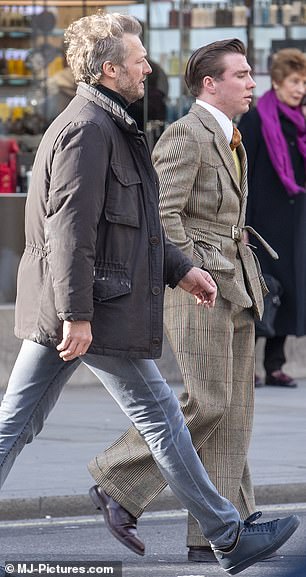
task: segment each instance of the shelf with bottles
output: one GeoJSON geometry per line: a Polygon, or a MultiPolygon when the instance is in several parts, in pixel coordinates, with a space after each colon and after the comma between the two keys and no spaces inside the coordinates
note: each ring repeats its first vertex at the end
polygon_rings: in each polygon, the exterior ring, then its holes
{"type": "Polygon", "coordinates": [[[27,58],[29,50],[22,48],[17,49],[9,47],[5,47],[7,48],[0,49],[0,77],[7,81],[19,78],[24,79],[27,77],[32,77],[31,71],[27,63],[27,58]]]}
{"type": "MultiPolygon", "coordinates": [[[[152,31],[156,31],[167,32],[167,35],[168,34],[174,31],[180,31],[180,28],[172,28],[172,29],[164,27],[153,27],[149,30],[152,31]]],[[[201,30],[203,33],[203,28],[205,28],[205,32],[208,30],[215,30],[217,26],[210,26],[212,27],[206,26],[207,27],[199,26],[192,26],[194,27],[188,29],[188,31],[195,30],[201,30]]],[[[235,26],[226,25],[222,26],[218,26],[218,30],[221,29],[222,31],[226,29],[228,29],[232,30],[232,38],[233,36],[233,29],[235,32],[237,28],[241,28],[243,26],[235,26]]]]}
{"type": "Polygon", "coordinates": [[[23,76],[15,75],[17,76],[12,75],[8,76],[9,75],[0,75],[0,86],[10,86],[15,88],[17,86],[28,86],[32,84],[33,82],[33,77],[31,76],[23,76]]]}
{"type": "MultiPolygon", "coordinates": [[[[33,0],[32,4],[18,5],[18,1],[15,5],[9,4],[0,6],[0,27],[1,35],[11,36],[15,37],[44,35],[61,34],[69,22],[69,17],[73,18],[75,12],[73,7],[68,8],[64,5],[58,9],[54,7],[48,7],[44,0],[40,2],[33,0]]],[[[77,10],[76,14],[78,17],[82,15],[82,7],[77,10]]]]}
{"type": "Polygon", "coordinates": [[[32,28],[26,27],[19,28],[11,27],[7,28],[0,27],[0,39],[5,38],[19,38],[17,39],[23,38],[27,39],[31,38],[33,32],[32,28]]]}
{"type": "Polygon", "coordinates": [[[222,2],[204,2],[181,0],[182,1],[162,2],[152,2],[150,6],[150,30],[159,29],[184,29],[197,28],[201,29],[206,28],[243,27],[247,25],[248,20],[250,13],[248,8],[243,0],[233,0],[222,2]]]}
{"type": "Polygon", "coordinates": [[[306,25],[290,26],[290,36],[288,33],[288,29],[284,27],[273,27],[266,29],[264,33],[260,27],[255,27],[253,32],[254,50],[254,65],[256,76],[264,75],[268,75],[271,54],[277,50],[289,46],[298,48],[305,52],[306,48],[306,25]]]}
{"type": "Polygon", "coordinates": [[[69,14],[65,8],[58,10],[54,8],[47,9],[42,1],[41,6],[36,2],[29,6],[7,5],[0,7],[0,86],[11,87],[23,86],[27,87],[38,82],[45,82],[46,78],[60,71],[64,66],[63,41],[64,25],[69,14]]]}
{"type": "MultiPolygon", "coordinates": [[[[149,53],[152,59],[160,65],[169,77],[169,78],[184,75],[186,64],[193,51],[200,47],[204,43],[209,43],[220,39],[220,33],[219,29],[205,29],[205,39],[203,39],[203,29],[189,29],[187,38],[182,38],[182,34],[177,30],[171,30],[167,31],[167,43],[164,37],[165,31],[156,29],[150,30],[150,38],[149,53]]],[[[247,32],[245,27],[240,27],[235,29],[235,37],[239,38],[245,43],[247,43],[247,32]]],[[[232,27],[227,27],[222,30],[222,38],[230,38],[234,35],[232,27]]]]}
{"type": "Polygon", "coordinates": [[[52,34],[50,38],[42,34],[36,37],[32,37],[33,30],[28,27],[26,36],[23,28],[22,33],[19,37],[15,31],[13,35],[13,29],[1,31],[0,40],[0,86],[13,87],[22,86],[27,87],[39,81],[44,81],[47,76],[52,76],[64,67],[64,62],[62,44],[62,30],[51,31],[52,34]]]}
{"type": "Polygon", "coordinates": [[[264,27],[283,26],[297,26],[306,24],[306,5],[305,0],[254,0],[252,12],[244,0],[226,0],[222,2],[204,2],[181,0],[170,2],[152,2],[151,7],[151,29],[194,28],[207,28],[246,27],[249,22],[254,26],[264,27]]]}
{"type": "Polygon", "coordinates": [[[64,68],[64,60],[62,48],[55,44],[45,43],[41,44],[37,43],[35,47],[21,48],[16,49],[11,47],[0,48],[0,86],[12,87],[14,89],[19,86],[29,87],[39,83],[44,83],[46,78],[52,76],[64,68]]]}
{"type": "Polygon", "coordinates": [[[23,138],[27,136],[39,138],[46,128],[45,122],[40,111],[39,103],[35,93],[31,94],[31,91],[28,96],[21,95],[7,96],[0,100],[0,138],[23,138]]]}
{"type": "MultiPolygon", "coordinates": [[[[4,38],[17,39],[31,39],[34,33],[32,28],[0,28],[0,39],[4,38]]],[[[54,28],[52,31],[48,32],[48,36],[56,36],[54,37],[60,36],[60,37],[64,35],[64,29],[60,28],[54,28]]]]}
{"type": "Polygon", "coordinates": [[[0,6],[0,28],[8,30],[17,30],[31,29],[31,15],[28,11],[26,7],[22,6],[17,6],[16,2],[16,6],[4,5],[0,6]]]}
{"type": "Polygon", "coordinates": [[[305,0],[254,0],[254,4],[252,22],[253,26],[266,27],[282,26],[283,27],[297,26],[306,24],[306,5],[305,0]]]}

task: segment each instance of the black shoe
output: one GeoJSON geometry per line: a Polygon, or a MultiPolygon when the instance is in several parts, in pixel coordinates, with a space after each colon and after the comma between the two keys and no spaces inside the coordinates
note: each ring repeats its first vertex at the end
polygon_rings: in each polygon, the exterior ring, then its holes
{"type": "Polygon", "coordinates": [[[298,517],[294,515],[281,519],[278,519],[264,523],[254,523],[254,521],[260,517],[262,513],[258,512],[253,514],[240,524],[237,538],[231,549],[213,549],[216,557],[220,565],[228,574],[233,575],[238,573],[274,552],[289,539],[298,527],[300,522],[298,517]]]}
{"type": "Polygon", "coordinates": [[[278,371],[273,371],[271,374],[266,376],[266,385],[270,386],[274,386],[292,388],[296,388],[298,385],[296,381],[291,377],[280,370],[276,370],[278,371]]]}
{"type": "Polygon", "coordinates": [[[217,561],[214,553],[211,547],[209,546],[189,546],[188,555],[188,561],[190,562],[201,563],[216,563],[217,561]]]}
{"type": "Polygon", "coordinates": [[[265,386],[265,384],[259,376],[255,374],[255,388],[261,388],[265,386]]]}
{"type": "Polygon", "coordinates": [[[115,537],[124,545],[137,554],[143,556],[145,552],[145,545],[139,538],[137,534],[137,519],[132,515],[117,502],[104,492],[102,488],[96,485],[89,490],[89,494],[97,509],[101,510],[104,516],[105,524],[112,534],[115,537]]]}

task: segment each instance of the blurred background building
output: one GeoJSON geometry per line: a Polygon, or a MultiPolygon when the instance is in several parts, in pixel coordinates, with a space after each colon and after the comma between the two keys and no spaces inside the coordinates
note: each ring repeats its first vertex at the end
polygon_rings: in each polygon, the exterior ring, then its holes
{"type": "Polygon", "coordinates": [[[297,47],[306,52],[306,0],[149,0],[143,1],[130,0],[0,0],[0,324],[1,320],[1,307],[12,308],[15,298],[16,273],[20,255],[23,249],[24,208],[34,155],[43,132],[51,121],[70,100],[75,90],[74,82],[66,66],[63,45],[63,30],[76,18],[101,10],[125,12],[134,15],[143,23],[145,44],[154,67],[144,101],[131,109],[140,127],[146,131],[151,148],[166,126],[187,111],[192,101],[186,90],[183,75],[186,63],[191,53],[201,45],[223,38],[238,37],[247,45],[249,63],[253,69],[257,85],[254,96],[259,97],[270,87],[269,64],[272,53],[283,47],[297,47]]]}

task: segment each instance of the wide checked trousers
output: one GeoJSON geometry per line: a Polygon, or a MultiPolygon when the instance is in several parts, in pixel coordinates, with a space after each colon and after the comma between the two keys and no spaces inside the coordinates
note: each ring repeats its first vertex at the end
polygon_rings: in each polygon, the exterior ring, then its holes
{"type": "MultiPolygon", "coordinates": [[[[238,510],[243,519],[255,510],[254,493],[247,458],[253,422],[255,345],[253,312],[251,308],[243,308],[223,299],[219,292],[214,310],[195,305],[193,297],[178,288],[165,290],[165,329],[183,376],[185,388],[180,400],[186,422],[191,434],[194,445],[211,479],[220,493],[231,501],[238,510]]],[[[135,428],[131,427],[108,449],[89,463],[89,470],[96,482],[111,496],[138,518],[150,502],[165,488],[166,484],[155,463],[146,445],[135,428]]],[[[203,546],[208,545],[196,520],[189,514],[187,546],[203,546]]]]}

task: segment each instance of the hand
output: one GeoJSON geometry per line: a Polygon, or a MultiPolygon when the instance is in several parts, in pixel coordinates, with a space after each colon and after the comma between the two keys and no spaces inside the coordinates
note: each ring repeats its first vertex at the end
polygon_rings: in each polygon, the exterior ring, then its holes
{"type": "Polygon", "coordinates": [[[92,341],[91,325],[89,321],[63,321],[63,339],[56,349],[60,352],[59,356],[65,361],[70,361],[86,353],[92,341]]]}
{"type": "Polygon", "coordinates": [[[197,304],[203,304],[205,307],[210,308],[214,307],[217,294],[217,286],[208,272],[196,267],[194,267],[179,281],[178,285],[184,290],[195,296],[197,304]]]}

